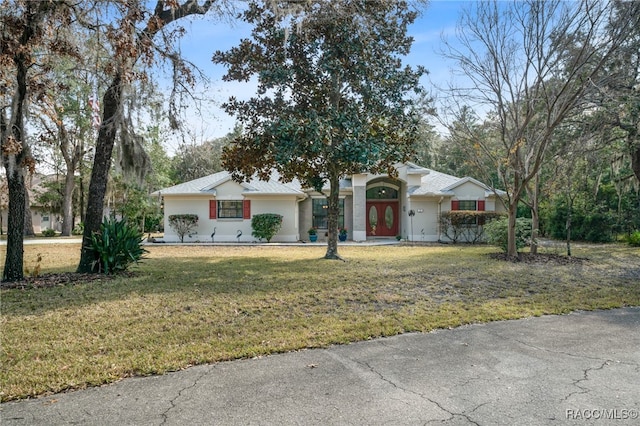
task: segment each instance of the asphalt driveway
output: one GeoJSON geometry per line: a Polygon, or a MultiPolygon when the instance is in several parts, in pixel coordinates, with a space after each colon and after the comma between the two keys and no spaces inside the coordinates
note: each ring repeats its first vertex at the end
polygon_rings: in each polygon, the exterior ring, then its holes
{"type": "Polygon", "coordinates": [[[127,379],[112,385],[0,405],[1,425],[237,425],[273,425],[277,424],[326,425],[637,425],[640,406],[640,307],[606,311],[584,312],[467,326],[424,334],[409,334],[348,345],[196,367],[162,376],[127,379]]]}

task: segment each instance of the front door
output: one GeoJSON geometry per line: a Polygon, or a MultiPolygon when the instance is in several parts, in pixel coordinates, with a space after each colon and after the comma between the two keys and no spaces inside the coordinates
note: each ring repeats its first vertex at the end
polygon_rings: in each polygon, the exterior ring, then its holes
{"type": "Polygon", "coordinates": [[[398,201],[369,201],[367,204],[367,236],[392,237],[398,235],[398,201]]]}

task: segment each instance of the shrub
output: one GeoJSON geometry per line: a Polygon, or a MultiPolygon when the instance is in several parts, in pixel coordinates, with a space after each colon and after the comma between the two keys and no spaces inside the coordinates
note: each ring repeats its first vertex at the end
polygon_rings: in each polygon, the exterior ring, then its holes
{"type": "Polygon", "coordinates": [[[597,243],[604,243],[612,241],[613,237],[612,230],[615,223],[615,217],[608,213],[595,212],[587,215],[584,218],[582,232],[585,241],[597,243]]]}
{"type": "Polygon", "coordinates": [[[252,230],[252,235],[260,240],[265,239],[269,242],[277,233],[281,227],[283,218],[280,214],[266,213],[264,214],[258,214],[253,216],[251,222],[252,230]]]}
{"type": "Polygon", "coordinates": [[[640,247],[640,231],[636,231],[632,233],[626,238],[627,241],[631,246],[640,247]]]}
{"type": "MultiPolygon", "coordinates": [[[[607,211],[602,212],[596,211],[588,212],[578,206],[572,209],[571,220],[571,240],[576,240],[600,243],[612,241],[615,230],[621,227],[617,223],[615,215],[607,211]]],[[[563,204],[558,204],[547,214],[546,221],[546,227],[550,236],[559,239],[566,239],[567,235],[566,222],[567,222],[568,210],[567,206],[563,204]]]]}
{"type": "Polygon", "coordinates": [[[476,243],[484,240],[484,224],[503,216],[505,214],[489,211],[475,211],[455,210],[457,211],[443,212],[440,217],[440,222],[442,233],[455,244],[460,240],[470,243],[476,243]]]}
{"type": "Polygon", "coordinates": [[[42,231],[42,236],[47,237],[54,237],[56,234],[55,230],[51,229],[46,229],[42,231]]]}
{"type": "MultiPolygon", "coordinates": [[[[504,217],[496,220],[494,220],[484,226],[488,243],[500,247],[504,252],[508,252],[508,217],[504,217]]],[[[531,239],[532,223],[531,219],[525,218],[516,218],[516,247],[518,251],[527,245],[531,239]]]]}
{"type": "Polygon", "coordinates": [[[184,241],[184,236],[187,235],[190,237],[193,235],[192,231],[197,227],[198,221],[198,216],[194,214],[178,214],[176,215],[168,215],[169,223],[172,229],[174,229],[178,235],[182,244],[184,241]]]}
{"type": "Polygon", "coordinates": [[[72,235],[83,235],[84,231],[84,224],[83,222],[79,222],[73,229],[72,231],[72,235]]]}
{"type": "Polygon", "coordinates": [[[143,247],[143,234],[139,232],[136,226],[127,223],[126,219],[121,220],[105,218],[101,224],[99,232],[95,232],[92,236],[92,248],[96,254],[95,269],[106,274],[112,274],[117,272],[126,270],[131,264],[139,262],[146,251],[143,247]]]}

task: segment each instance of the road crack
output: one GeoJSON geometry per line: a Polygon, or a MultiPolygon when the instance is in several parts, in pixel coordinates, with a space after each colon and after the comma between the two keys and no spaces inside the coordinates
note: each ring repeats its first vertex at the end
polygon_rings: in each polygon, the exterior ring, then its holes
{"type": "Polygon", "coordinates": [[[606,360],[598,367],[591,367],[583,370],[583,377],[574,381],[574,382],[571,384],[581,390],[580,391],[572,392],[570,393],[560,400],[562,402],[566,402],[570,398],[575,395],[587,394],[587,393],[591,392],[591,389],[581,386],[581,383],[589,381],[589,376],[590,372],[602,370],[612,362],[611,360],[606,360]]]}
{"type": "MultiPolygon", "coordinates": [[[[466,419],[471,424],[479,426],[479,424],[473,420],[472,420],[470,416],[464,412],[458,413],[450,410],[443,406],[440,402],[430,398],[424,394],[402,386],[390,379],[380,372],[373,366],[366,362],[360,362],[356,361],[356,363],[360,364],[378,377],[386,383],[401,391],[418,397],[434,405],[443,412],[448,414],[450,416],[445,419],[440,419],[427,422],[427,423],[448,421],[452,420],[456,417],[461,417],[466,419]]],[[[479,408],[487,403],[483,403],[475,407],[471,412],[472,412],[479,408]]]]}
{"type": "Polygon", "coordinates": [[[180,389],[177,393],[173,398],[169,400],[170,407],[168,407],[165,411],[161,413],[162,421],[159,425],[164,425],[168,423],[169,413],[177,407],[176,401],[187,391],[196,387],[202,378],[209,374],[211,368],[206,368],[202,373],[198,375],[192,383],[180,389]]]}

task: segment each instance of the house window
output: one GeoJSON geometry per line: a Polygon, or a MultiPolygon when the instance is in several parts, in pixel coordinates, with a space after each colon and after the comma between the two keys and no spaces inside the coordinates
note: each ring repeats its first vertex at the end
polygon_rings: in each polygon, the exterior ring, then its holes
{"type": "MultiPolygon", "coordinates": [[[[316,228],[323,229],[328,229],[328,207],[326,198],[321,199],[312,199],[312,213],[313,217],[312,222],[312,226],[316,228]]],[[[344,227],[344,199],[339,199],[339,211],[338,226],[339,228],[344,227]]]]}
{"type": "Polygon", "coordinates": [[[459,203],[459,210],[465,210],[476,211],[476,200],[460,200],[459,203]]]}
{"type": "Polygon", "coordinates": [[[243,219],[243,200],[222,200],[218,202],[218,208],[217,217],[222,219],[229,218],[243,219]]]}
{"type": "MultiPolygon", "coordinates": [[[[454,211],[458,210],[463,211],[485,211],[485,200],[451,200],[451,210],[454,211]]],[[[484,225],[484,219],[478,215],[473,217],[469,217],[464,220],[462,224],[471,226],[476,225],[484,225]]]]}
{"type": "Polygon", "coordinates": [[[366,191],[366,195],[367,199],[371,200],[378,199],[398,199],[398,190],[394,188],[386,186],[377,186],[372,188],[371,188],[366,191]]]}

